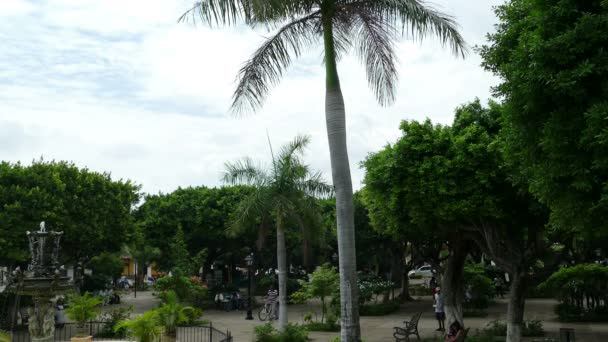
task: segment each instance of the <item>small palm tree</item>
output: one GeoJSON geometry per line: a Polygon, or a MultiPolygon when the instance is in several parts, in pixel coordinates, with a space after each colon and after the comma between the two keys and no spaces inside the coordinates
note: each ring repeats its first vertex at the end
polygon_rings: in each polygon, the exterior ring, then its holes
{"type": "Polygon", "coordinates": [[[253,185],[255,190],[237,206],[231,228],[234,232],[241,230],[250,222],[258,217],[267,217],[272,219],[276,225],[277,243],[277,258],[279,277],[279,326],[281,330],[287,325],[287,269],[285,239],[285,230],[290,223],[298,222],[303,208],[309,207],[306,201],[310,196],[323,196],[331,194],[332,188],[324,182],[320,173],[311,173],[308,167],[302,163],[301,158],[304,151],[309,142],[309,136],[297,136],[292,142],[284,146],[276,157],[272,153],[272,166],[266,170],[256,165],[250,158],[234,163],[226,163],[226,171],[224,177],[224,182],[230,184],[244,184],[253,185]]]}
{"type": "Polygon", "coordinates": [[[93,297],[87,292],[81,296],[69,296],[70,305],[65,311],[68,318],[77,323],[77,333],[78,337],[83,337],[88,336],[86,328],[86,324],[96,318],[100,312],[99,307],[102,303],[102,300],[98,297],[93,297]]]}
{"type": "Polygon", "coordinates": [[[156,342],[160,337],[164,327],[160,324],[157,311],[150,311],[138,316],[132,320],[121,321],[114,327],[115,331],[119,331],[125,328],[128,336],[139,342],[156,342]]]}
{"type": "Polygon", "coordinates": [[[177,326],[188,321],[186,311],[194,309],[191,307],[184,307],[179,303],[177,294],[173,291],[168,291],[165,296],[163,305],[156,310],[158,314],[158,319],[160,323],[164,328],[165,335],[171,338],[175,338],[177,326]]]}
{"type": "Polygon", "coordinates": [[[341,303],[342,311],[342,342],[360,341],[359,316],[357,302],[353,191],[346,140],[345,107],[339,79],[337,61],[353,47],[366,70],[369,85],[381,105],[388,105],[394,101],[397,84],[397,58],[393,43],[400,37],[407,34],[418,40],[430,35],[438,36],[443,45],[449,45],[455,54],[464,56],[467,48],[453,18],[436,10],[421,0],[200,0],[179,19],[184,21],[191,17],[208,24],[225,24],[234,25],[241,21],[251,26],[265,25],[277,31],[263,43],[239,71],[239,81],[233,96],[232,109],[236,112],[260,109],[272,86],[278,84],[295,57],[321,41],[323,47],[326,79],[325,112],[333,182],[336,194],[341,303]]]}

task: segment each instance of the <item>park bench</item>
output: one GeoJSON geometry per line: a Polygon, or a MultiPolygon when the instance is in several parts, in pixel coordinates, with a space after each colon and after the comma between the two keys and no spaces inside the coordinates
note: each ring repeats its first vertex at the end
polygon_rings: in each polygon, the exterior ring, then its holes
{"type": "Polygon", "coordinates": [[[409,338],[410,335],[415,335],[419,341],[420,337],[418,331],[418,323],[421,316],[422,312],[420,312],[413,315],[410,321],[404,321],[405,326],[403,328],[399,327],[394,327],[394,331],[393,335],[395,339],[395,342],[406,342],[410,341],[409,338]]]}

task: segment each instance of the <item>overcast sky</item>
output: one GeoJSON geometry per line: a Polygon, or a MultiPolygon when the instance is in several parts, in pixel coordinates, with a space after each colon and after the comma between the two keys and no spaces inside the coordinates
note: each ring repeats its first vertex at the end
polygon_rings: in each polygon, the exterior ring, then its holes
{"type": "MultiPolygon", "coordinates": [[[[238,69],[268,33],[264,31],[253,32],[245,28],[216,29],[177,23],[177,18],[193,1],[187,0],[0,0],[0,160],[28,164],[34,159],[67,160],[96,171],[109,171],[115,179],[129,179],[143,186],[145,193],[169,192],[180,186],[219,186],[224,162],[247,156],[268,161],[267,129],[274,146],[279,146],[299,134],[310,134],[313,140],[306,160],[331,179],[324,115],[324,79],[320,49],[311,51],[297,61],[259,113],[242,118],[231,117],[228,111],[238,69]]],[[[355,188],[360,188],[363,171],[358,166],[368,153],[378,150],[399,136],[400,120],[423,120],[428,117],[435,122],[450,124],[453,118],[454,108],[477,97],[485,101],[490,97],[490,87],[498,81],[480,67],[480,59],[473,51],[465,60],[456,58],[433,39],[420,43],[404,39],[398,46],[400,82],[396,103],[392,107],[380,108],[367,86],[364,71],[354,56],[340,61],[339,68],[346,103],[348,144],[355,188]]],[[[496,0],[434,0],[435,6],[455,16],[469,45],[482,44],[496,21],[491,8],[503,1],[496,0]]]]}

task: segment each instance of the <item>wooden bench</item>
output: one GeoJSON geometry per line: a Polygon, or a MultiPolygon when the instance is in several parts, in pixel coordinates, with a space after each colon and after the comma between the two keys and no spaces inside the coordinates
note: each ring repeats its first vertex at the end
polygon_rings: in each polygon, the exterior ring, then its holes
{"type": "Polygon", "coordinates": [[[393,335],[395,339],[395,342],[406,342],[410,341],[409,336],[415,335],[419,341],[420,337],[418,331],[418,323],[421,316],[422,312],[420,312],[413,315],[410,321],[404,321],[405,326],[403,328],[399,327],[394,327],[394,331],[393,335]]]}

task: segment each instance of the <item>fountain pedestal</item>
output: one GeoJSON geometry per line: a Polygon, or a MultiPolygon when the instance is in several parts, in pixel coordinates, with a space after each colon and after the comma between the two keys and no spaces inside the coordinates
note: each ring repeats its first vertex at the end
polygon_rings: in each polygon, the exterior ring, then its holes
{"type": "Polygon", "coordinates": [[[34,307],[27,310],[30,316],[28,325],[31,341],[36,342],[54,342],[55,328],[55,322],[54,317],[55,309],[51,300],[58,295],[73,293],[75,287],[73,282],[67,277],[63,275],[63,267],[58,263],[59,243],[63,232],[46,231],[43,221],[40,226],[40,231],[27,233],[30,251],[32,258],[27,270],[23,272],[19,268],[14,271],[10,287],[18,295],[33,297],[34,307]]]}

